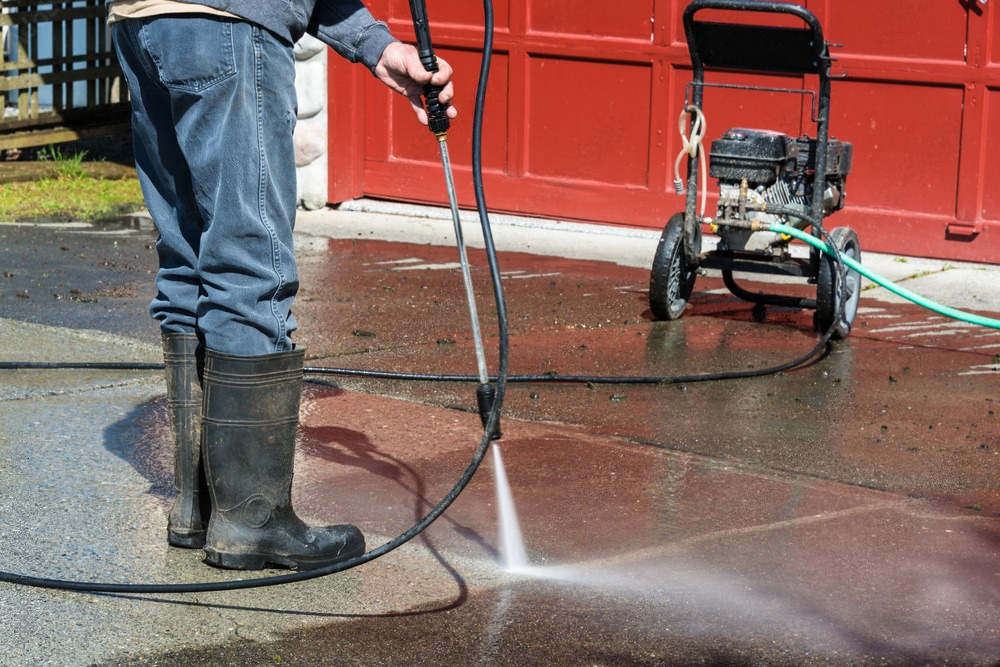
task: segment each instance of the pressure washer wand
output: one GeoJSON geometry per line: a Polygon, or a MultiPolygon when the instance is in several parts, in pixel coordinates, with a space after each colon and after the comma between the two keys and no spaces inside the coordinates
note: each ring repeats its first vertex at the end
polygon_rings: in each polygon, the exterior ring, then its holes
{"type": "MultiPolygon", "coordinates": [[[[487,423],[497,392],[489,380],[471,273],[462,230],[452,167],[447,144],[447,134],[450,124],[445,107],[438,101],[442,86],[427,83],[424,87],[424,103],[428,118],[428,127],[437,137],[453,222],[471,323],[480,384],[476,393],[477,406],[484,428],[487,423]]],[[[411,14],[413,21],[418,53],[422,64],[428,72],[435,72],[439,69],[432,45],[424,0],[409,0],[411,14]]],[[[499,439],[501,435],[499,423],[491,435],[492,439],[499,439]]]]}

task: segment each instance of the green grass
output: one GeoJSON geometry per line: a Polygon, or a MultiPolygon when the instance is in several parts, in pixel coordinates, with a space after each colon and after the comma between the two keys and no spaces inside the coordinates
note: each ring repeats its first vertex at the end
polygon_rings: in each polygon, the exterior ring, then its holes
{"type": "Polygon", "coordinates": [[[133,176],[115,179],[97,178],[88,174],[84,161],[87,152],[64,155],[56,148],[49,148],[40,155],[42,161],[54,163],[56,175],[26,182],[0,183],[0,222],[55,222],[76,221],[91,222],[141,210],[144,205],[138,180],[133,176]]]}
{"type": "Polygon", "coordinates": [[[69,155],[65,155],[59,146],[50,146],[41,150],[38,157],[39,161],[53,162],[59,179],[72,179],[86,177],[86,172],[83,167],[83,163],[88,151],[82,151],[69,155]]]}

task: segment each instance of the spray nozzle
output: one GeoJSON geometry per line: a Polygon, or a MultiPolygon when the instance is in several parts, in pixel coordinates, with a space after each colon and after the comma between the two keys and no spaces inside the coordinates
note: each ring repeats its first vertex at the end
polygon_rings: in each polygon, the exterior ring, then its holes
{"type": "MultiPolygon", "coordinates": [[[[478,385],[476,393],[477,405],[483,427],[486,428],[493,408],[496,396],[496,390],[494,386],[487,383],[478,385]]],[[[492,440],[499,440],[502,436],[500,429],[499,419],[495,428],[490,436],[492,440]]]]}

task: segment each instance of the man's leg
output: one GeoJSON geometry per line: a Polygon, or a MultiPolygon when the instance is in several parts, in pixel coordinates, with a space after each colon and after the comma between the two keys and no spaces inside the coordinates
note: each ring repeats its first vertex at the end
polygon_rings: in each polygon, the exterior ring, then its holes
{"type": "MultiPolygon", "coordinates": [[[[299,285],[292,245],[292,231],[295,214],[296,179],[292,136],[296,119],[293,48],[265,30],[242,22],[222,22],[232,30],[231,38],[234,73],[203,87],[193,84],[175,94],[175,121],[179,142],[193,176],[194,193],[205,224],[197,261],[202,290],[198,303],[198,323],[208,349],[242,355],[257,355],[291,350],[290,334],[296,328],[290,307],[299,285]]],[[[161,51],[178,61],[177,45],[192,41],[191,33],[179,22],[158,34],[161,51]]],[[[163,62],[164,76],[171,76],[169,63],[163,62]]]]}
{"type": "Polygon", "coordinates": [[[292,246],[296,189],[293,138],[295,120],[294,59],[291,47],[265,30],[246,23],[217,18],[188,15],[123,21],[115,32],[120,51],[133,50],[122,55],[136,104],[137,158],[148,204],[162,236],[158,244],[161,266],[157,281],[160,293],[150,306],[153,315],[168,332],[194,323],[209,348],[233,354],[267,354],[291,349],[290,333],[296,329],[290,306],[299,285],[292,246]],[[189,312],[192,290],[198,290],[193,315],[189,312]]]}
{"type": "Polygon", "coordinates": [[[114,41],[131,95],[133,143],[137,170],[145,201],[159,233],[157,244],[159,268],[156,278],[158,292],[150,307],[151,316],[158,321],[164,334],[195,334],[197,330],[197,305],[201,289],[197,271],[198,254],[204,223],[194,193],[192,175],[175,133],[173,105],[170,90],[161,83],[156,64],[145,47],[144,33],[146,21],[126,20],[113,25],[114,41]]]}
{"type": "Polygon", "coordinates": [[[209,495],[201,462],[201,406],[202,398],[200,368],[204,353],[197,329],[197,306],[201,290],[197,270],[197,257],[204,223],[193,193],[192,176],[175,135],[171,97],[167,88],[161,83],[156,65],[145,48],[141,22],[126,21],[115,24],[113,34],[117,51],[131,92],[133,140],[137,170],[147,204],[159,232],[157,246],[159,269],[156,280],[158,292],[151,305],[151,313],[161,324],[167,392],[168,416],[173,437],[175,497],[170,510],[167,529],[168,544],[195,549],[203,546],[210,513],[209,495]]]}
{"type": "MultiPolygon", "coordinates": [[[[208,562],[225,568],[256,569],[270,563],[301,569],[319,567],[362,553],[365,539],[354,526],[342,525],[314,528],[299,520],[291,506],[291,481],[304,351],[293,349],[288,336],[296,326],[289,310],[298,285],[291,242],[295,199],[295,171],[292,132],[295,123],[294,64],[291,48],[266,31],[244,23],[185,16],[137,22],[127,33],[169,98],[173,134],[203,226],[196,252],[195,274],[200,282],[195,323],[206,344],[202,420],[202,457],[213,505],[205,545],[208,562]],[[214,60],[205,50],[215,50],[214,60]]],[[[153,303],[154,315],[171,312],[169,298],[165,308],[153,303]]],[[[158,179],[179,187],[169,174],[158,179]]],[[[158,144],[146,146],[152,156],[158,144]]],[[[159,282],[170,285],[161,272],[159,282]]]]}

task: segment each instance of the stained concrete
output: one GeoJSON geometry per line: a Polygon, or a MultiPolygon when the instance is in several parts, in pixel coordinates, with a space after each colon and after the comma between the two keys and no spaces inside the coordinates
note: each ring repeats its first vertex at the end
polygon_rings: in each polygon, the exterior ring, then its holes
{"type": "MultiPolygon", "coordinates": [[[[767,378],[649,385],[514,383],[509,386],[500,442],[532,567],[514,574],[502,568],[492,464],[487,462],[449,511],[416,541],[346,574],[277,588],[177,596],[121,596],[62,593],[0,584],[1,665],[323,665],[996,664],[1000,651],[1000,452],[996,411],[1000,333],[943,319],[868,291],[851,336],[806,367],[767,378]]],[[[162,378],[145,371],[4,371],[0,400],[0,546],[5,570],[53,577],[122,581],[201,581],[241,576],[206,567],[199,552],[168,548],[163,537],[173,487],[162,378]]],[[[689,312],[676,323],[653,323],[646,302],[647,268],[603,261],[536,255],[513,245],[500,255],[511,320],[511,371],[516,374],[672,375],[760,368],[805,352],[815,340],[810,313],[774,308],[762,324],[711,275],[699,279],[689,312]]],[[[427,512],[463,470],[480,437],[472,383],[408,383],[317,375],[304,385],[294,495],[298,511],[315,522],[351,520],[365,531],[370,546],[380,545],[427,512]]],[[[346,226],[340,232],[300,223],[302,290],[296,311],[308,365],[473,373],[474,358],[453,247],[413,242],[406,220],[359,212],[396,240],[373,240],[346,226]]],[[[67,231],[3,228],[2,263],[13,275],[0,282],[0,360],[157,360],[157,334],[144,313],[153,258],[142,230],[67,231]],[[60,284],[97,300],[44,298],[58,269],[60,284]]],[[[495,369],[496,323],[490,311],[482,253],[472,252],[491,370],[495,369]]],[[[535,243],[523,225],[511,238],[535,243]]],[[[995,268],[974,268],[996,284],[995,268]]]]}

